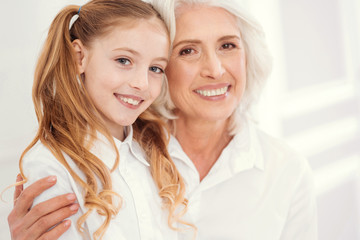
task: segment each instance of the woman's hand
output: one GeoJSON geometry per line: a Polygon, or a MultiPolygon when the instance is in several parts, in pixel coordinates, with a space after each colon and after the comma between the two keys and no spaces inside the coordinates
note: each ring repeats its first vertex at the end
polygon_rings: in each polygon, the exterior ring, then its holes
{"type": "MultiPolygon", "coordinates": [[[[37,240],[58,239],[70,226],[71,222],[70,220],[62,221],[66,218],[76,213],[79,207],[78,203],[73,203],[77,200],[73,193],[58,196],[43,202],[30,209],[35,198],[56,183],[56,176],[51,176],[39,180],[28,187],[24,191],[22,185],[17,186],[14,193],[14,207],[8,217],[8,222],[10,229],[12,240],[37,240]],[[49,229],[54,226],[56,226],[50,230],[49,229]]],[[[21,175],[18,175],[17,182],[22,181],[21,175]]]]}

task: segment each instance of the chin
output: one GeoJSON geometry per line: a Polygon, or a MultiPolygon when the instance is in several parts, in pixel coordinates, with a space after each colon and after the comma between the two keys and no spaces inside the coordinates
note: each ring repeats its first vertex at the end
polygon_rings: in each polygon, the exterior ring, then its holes
{"type": "Polygon", "coordinates": [[[217,113],[215,114],[202,114],[201,117],[203,119],[205,119],[209,121],[223,121],[229,119],[229,117],[230,117],[232,113],[228,114],[230,113],[217,113]]]}
{"type": "Polygon", "coordinates": [[[135,122],[137,118],[132,118],[134,119],[125,119],[125,120],[123,119],[115,121],[117,125],[118,124],[120,126],[127,126],[131,125],[135,122]]]}

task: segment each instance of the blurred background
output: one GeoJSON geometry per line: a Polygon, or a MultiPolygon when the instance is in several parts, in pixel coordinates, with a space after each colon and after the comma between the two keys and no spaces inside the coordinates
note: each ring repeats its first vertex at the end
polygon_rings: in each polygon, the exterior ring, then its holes
{"type": "MultiPolygon", "coordinates": [[[[264,27],[268,43],[274,58],[274,69],[257,108],[259,123],[264,130],[277,137],[283,138],[294,148],[307,157],[314,172],[316,184],[318,205],[319,240],[360,240],[360,78],[360,0],[239,0],[250,10],[264,27]]],[[[0,108],[1,112],[0,125],[0,190],[14,182],[18,171],[18,160],[21,153],[35,134],[37,123],[31,98],[31,90],[35,63],[51,21],[58,11],[67,4],[85,4],[85,0],[16,0],[10,1],[0,0],[0,108]]],[[[7,203],[0,202],[0,239],[10,239],[6,218],[12,207],[12,189],[3,194],[7,203]]]]}

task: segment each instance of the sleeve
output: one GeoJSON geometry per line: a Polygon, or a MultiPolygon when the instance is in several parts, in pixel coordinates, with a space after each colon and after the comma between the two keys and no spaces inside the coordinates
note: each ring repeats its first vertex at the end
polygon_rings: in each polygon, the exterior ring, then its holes
{"type": "Polygon", "coordinates": [[[89,231],[85,221],[84,234],[80,233],[77,229],[77,220],[85,213],[85,209],[83,205],[83,198],[74,180],[64,166],[43,146],[39,148],[37,145],[35,151],[28,152],[31,154],[25,156],[23,163],[24,174],[28,178],[28,182],[25,184],[25,188],[39,179],[51,175],[57,175],[57,183],[52,187],[41,194],[35,199],[32,207],[42,202],[57,196],[68,193],[75,193],[80,207],[77,213],[68,218],[72,222],[70,227],[58,240],[65,240],[70,239],[75,240],[88,239],[92,239],[89,235],[89,231]]]}
{"type": "Polygon", "coordinates": [[[317,215],[316,198],[314,182],[312,172],[306,160],[304,158],[303,164],[299,178],[298,184],[297,184],[290,204],[290,208],[288,214],[285,226],[281,236],[280,240],[317,240],[317,215]]]}

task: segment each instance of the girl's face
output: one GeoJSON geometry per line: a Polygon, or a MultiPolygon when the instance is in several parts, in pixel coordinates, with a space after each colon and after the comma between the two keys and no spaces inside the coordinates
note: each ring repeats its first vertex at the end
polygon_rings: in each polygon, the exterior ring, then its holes
{"type": "Polygon", "coordinates": [[[239,103],[244,92],[246,81],[246,61],[244,48],[240,32],[235,17],[225,10],[221,8],[205,6],[198,6],[194,7],[184,6],[179,9],[176,20],[176,36],[173,44],[174,48],[166,72],[168,78],[171,97],[178,110],[178,118],[194,119],[208,121],[222,121],[227,119],[235,110],[239,103]]]}
{"type": "Polygon", "coordinates": [[[85,87],[90,97],[103,118],[107,127],[113,136],[121,140],[124,138],[123,133],[123,126],[131,125],[141,113],[145,111],[160,93],[164,74],[164,70],[167,65],[169,50],[169,39],[165,28],[159,19],[153,18],[149,20],[140,20],[130,25],[124,26],[124,24],[112,28],[109,33],[102,37],[94,40],[89,48],[81,47],[81,43],[74,41],[75,50],[83,48],[82,52],[77,51],[78,56],[82,54],[80,57],[80,72],[84,73],[84,81],[85,87]]]}

